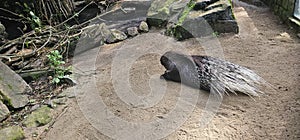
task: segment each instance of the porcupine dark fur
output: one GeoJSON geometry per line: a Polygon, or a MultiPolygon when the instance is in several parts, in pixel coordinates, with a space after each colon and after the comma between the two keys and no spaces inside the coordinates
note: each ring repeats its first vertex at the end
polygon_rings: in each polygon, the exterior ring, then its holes
{"type": "Polygon", "coordinates": [[[192,55],[190,56],[171,51],[164,54],[160,59],[161,63],[166,69],[165,73],[162,76],[164,79],[182,83],[192,87],[202,89],[208,91],[214,89],[222,98],[223,94],[234,93],[240,92],[250,96],[258,96],[264,93],[258,89],[258,85],[267,83],[253,71],[245,67],[223,60],[215,58],[208,56],[192,55]]]}

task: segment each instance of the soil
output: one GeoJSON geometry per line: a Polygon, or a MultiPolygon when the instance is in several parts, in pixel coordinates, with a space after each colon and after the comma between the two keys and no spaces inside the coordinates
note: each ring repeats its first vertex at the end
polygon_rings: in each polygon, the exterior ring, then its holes
{"type": "MultiPolygon", "coordinates": [[[[224,50],[224,55],[225,59],[232,62],[249,68],[253,70],[271,84],[273,88],[262,88],[266,94],[254,100],[241,94],[228,96],[224,97],[221,105],[213,119],[204,129],[197,128],[197,122],[201,113],[204,109],[209,93],[204,91],[200,91],[201,99],[197,103],[195,108],[187,121],[164,139],[255,139],[300,139],[300,89],[299,85],[300,81],[300,40],[294,31],[282,22],[267,9],[255,8],[245,9],[240,7],[235,7],[234,12],[240,28],[240,32],[238,35],[230,34],[220,34],[218,38],[224,50]]],[[[151,108],[143,109],[133,109],[122,101],[114,92],[110,74],[111,70],[111,63],[116,51],[135,40],[140,39],[140,48],[150,45],[147,41],[155,37],[150,33],[140,35],[136,37],[117,44],[101,46],[101,51],[98,55],[96,63],[97,87],[101,94],[99,93],[107,107],[117,116],[129,121],[148,121],[157,117],[163,119],[160,115],[167,114],[172,109],[178,100],[180,84],[172,82],[167,82],[162,84],[167,84],[167,90],[162,100],[151,108]]],[[[76,99],[73,99],[61,110],[51,126],[43,134],[38,137],[40,139],[71,139],[75,140],[88,139],[112,139],[103,134],[94,127],[84,116],[76,99]]],[[[160,65],[159,60],[160,56],[156,54],[148,54],[139,58],[130,69],[130,79],[132,90],[139,95],[147,95],[150,90],[148,83],[149,78],[159,78],[159,74],[164,73],[164,68],[160,65]]],[[[183,42],[173,41],[174,45],[179,44],[187,47],[188,52],[192,54],[204,54],[203,48],[199,47],[194,39],[190,39],[183,42]]],[[[157,33],[156,35],[162,42],[170,38],[157,33]]]]}

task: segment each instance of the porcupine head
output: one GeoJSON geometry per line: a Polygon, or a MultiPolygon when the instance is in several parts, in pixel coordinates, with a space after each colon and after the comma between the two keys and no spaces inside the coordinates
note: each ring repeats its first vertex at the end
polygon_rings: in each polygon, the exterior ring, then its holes
{"type": "Polygon", "coordinates": [[[160,58],[161,63],[166,69],[165,73],[161,75],[161,78],[172,81],[184,83],[193,87],[198,88],[200,87],[200,82],[199,84],[197,77],[198,79],[197,73],[195,69],[195,65],[191,57],[178,53],[170,51],[168,52],[167,52],[160,58]]]}

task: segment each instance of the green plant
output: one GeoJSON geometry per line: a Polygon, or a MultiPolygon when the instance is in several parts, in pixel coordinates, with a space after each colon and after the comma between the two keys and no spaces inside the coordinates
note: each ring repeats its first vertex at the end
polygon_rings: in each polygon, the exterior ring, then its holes
{"type": "Polygon", "coordinates": [[[48,58],[50,62],[51,69],[55,70],[54,71],[52,83],[58,84],[59,82],[60,84],[61,79],[65,77],[66,76],[65,74],[70,71],[71,68],[70,67],[66,68],[62,65],[66,63],[62,60],[63,58],[59,51],[58,50],[54,50],[52,51],[51,51],[49,55],[47,55],[48,58]]]}
{"type": "Polygon", "coordinates": [[[218,37],[220,35],[219,32],[216,31],[211,34],[215,37],[218,37]]]}
{"type": "Polygon", "coordinates": [[[18,2],[15,3],[22,8],[24,13],[26,13],[26,15],[20,14],[20,16],[27,20],[29,22],[32,29],[37,30],[41,28],[42,27],[42,23],[39,17],[35,14],[34,10],[31,9],[34,9],[34,5],[33,2],[24,3],[22,4],[18,2]]]}
{"type": "Polygon", "coordinates": [[[31,11],[30,10],[29,15],[32,17],[28,19],[31,21],[31,27],[32,29],[41,28],[42,26],[41,19],[40,21],[39,17],[34,14],[35,13],[31,11]]]}

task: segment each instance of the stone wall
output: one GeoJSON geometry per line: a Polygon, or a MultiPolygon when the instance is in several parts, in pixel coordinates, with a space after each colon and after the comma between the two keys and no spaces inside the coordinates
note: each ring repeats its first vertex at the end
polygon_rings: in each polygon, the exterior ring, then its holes
{"type": "Polygon", "coordinates": [[[296,0],[261,0],[264,2],[268,5],[269,5],[269,7],[273,9],[274,13],[280,17],[283,21],[288,21],[286,20],[290,19],[288,18],[293,16],[294,8],[296,0]]]}

